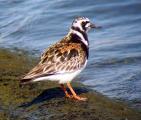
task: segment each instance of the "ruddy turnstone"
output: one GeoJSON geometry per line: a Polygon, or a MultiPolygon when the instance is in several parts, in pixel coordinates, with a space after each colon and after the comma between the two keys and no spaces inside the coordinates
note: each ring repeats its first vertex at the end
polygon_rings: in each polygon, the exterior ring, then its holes
{"type": "Polygon", "coordinates": [[[72,25],[67,35],[60,41],[50,47],[42,54],[41,59],[38,65],[33,68],[21,81],[21,83],[25,84],[25,83],[41,81],[49,80],[52,81],[58,81],[62,89],[65,93],[66,97],[73,98],[77,100],[81,100],[84,101],[87,99],[77,95],[75,91],[73,89],[70,83],[76,75],[77,75],[85,68],[89,54],[89,43],[87,33],[91,28],[98,28],[93,24],[92,24],[88,18],[84,17],[77,17],[72,23],[72,25]],[[70,95],[67,91],[64,85],[66,83],[72,94],[70,95]]]}

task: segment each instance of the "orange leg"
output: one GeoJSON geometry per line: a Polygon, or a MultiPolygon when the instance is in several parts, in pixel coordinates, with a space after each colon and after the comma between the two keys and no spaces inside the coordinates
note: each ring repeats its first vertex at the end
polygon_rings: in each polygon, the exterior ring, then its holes
{"type": "Polygon", "coordinates": [[[66,97],[71,98],[73,97],[68,93],[68,92],[65,87],[64,84],[60,84],[62,89],[64,92],[66,96],[66,97]]]}
{"type": "Polygon", "coordinates": [[[70,83],[68,81],[67,85],[70,90],[72,94],[74,99],[84,101],[88,100],[86,99],[88,98],[84,98],[77,95],[73,89],[70,83]]]}

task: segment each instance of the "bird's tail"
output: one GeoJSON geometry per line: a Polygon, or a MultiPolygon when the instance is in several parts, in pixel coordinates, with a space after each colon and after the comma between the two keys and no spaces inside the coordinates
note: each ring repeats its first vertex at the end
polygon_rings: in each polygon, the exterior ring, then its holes
{"type": "Polygon", "coordinates": [[[32,82],[34,80],[31,78],[23,78],[20,80],[20,84],[27,84],[32,82]]]}

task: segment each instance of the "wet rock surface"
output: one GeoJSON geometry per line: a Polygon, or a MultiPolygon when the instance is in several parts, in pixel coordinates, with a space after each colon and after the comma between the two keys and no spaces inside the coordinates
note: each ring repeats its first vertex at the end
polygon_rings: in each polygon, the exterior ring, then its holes
{"type": "Polygon", "coordinates": [[[19,85],[20,78],[26,73],[37,63],[38,59],[33,57],[29,56],[23,52],[11,52],[7,50],[1,49],[0,52],[0,120],[72,120],[70,119],[77,120],[141,120],[141,113],[128,107],[125,104],[111,100],[104,96],[96,92],[92,91],[88,89],[84,86],[78,83],[72,83],[77,93],[88,98],[86,102],[77,101],[72,99],[65,98],[63,92],[57,83],[47,81],[45,82],[40,82],[26,85],[22,86],[19,85]]]}

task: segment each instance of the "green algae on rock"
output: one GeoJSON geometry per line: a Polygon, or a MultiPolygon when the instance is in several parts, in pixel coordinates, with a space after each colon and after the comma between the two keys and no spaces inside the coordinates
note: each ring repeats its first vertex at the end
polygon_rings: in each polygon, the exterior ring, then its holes
{"type": "Polygon", "coordinates": [[[77,93],[83,96],[89,97],[87,102],[83,102],[72,100],[65,98],[63,93],[58,84],[49,81],[29,84],[23,86],[19,86],[20,78],[26,73],[37,63],[38,59],[30,56],[21,51],[17,53],[2,49],[0,51],[0,120],[38,120],[67,120],[71,119],[76,120],[141,120],[141,114],[136,111],[128,107],[122,103],[111,100],[100,94],[96,92],[89,90],[85,86],[78,83],[74,83],[73,85],[77,93]]]}

